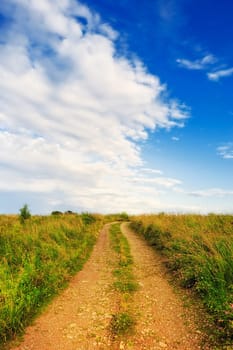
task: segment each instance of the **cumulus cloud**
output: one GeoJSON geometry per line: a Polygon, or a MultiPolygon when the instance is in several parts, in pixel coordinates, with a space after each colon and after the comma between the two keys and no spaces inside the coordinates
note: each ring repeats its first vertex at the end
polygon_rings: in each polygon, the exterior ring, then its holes
{"type": "Polygon", "coordinates": [[[143,194],[149,189],[145,206],[150,210],[158,204],[153,196],[159,192],[156,186],[168,188],[180,183],[168,178],[141,182],[135,187],[135,178],[143,165],[139,141],[148,139],[148,130],[181,126],[188,115],[186,106],[172,99],[168,99],[165,85],[162,85],[158,77],[149,73],[143,63],[138,60],[131,60],[118,54],[115,43],[119,34],[86,6],[73,0],[63,0],[56,2],[49,0],[14,0],[10,1],[3,0],[2,9],[9,22],[0,45],[0,138],[1,144],[0,159],[1,175],[0,191],[11,191],[38,192],[49,195],[51,205],[65,203],[89,210],[115,211],[132,208],[139,209],[143,194]]]}
{"type": "Polygon", "coordinates": [[[193,61],[191,60],[180,58],[179,57],[176,61],[180,67],[185,68],[191,70],[202,70],[206,69],[211,65],[215,63],[216,63],[216,59],[214,55],[210,54],[208,54],[201,58],[193,61]]]}
{"type": "Polygon", "coordinates": [[[217,81],[221,78],[231,76],[233,73],[233,68],[227,68],[229,69],[215,70],[217,71],[207,73],[208,79],[213,81],[217,81]]]}

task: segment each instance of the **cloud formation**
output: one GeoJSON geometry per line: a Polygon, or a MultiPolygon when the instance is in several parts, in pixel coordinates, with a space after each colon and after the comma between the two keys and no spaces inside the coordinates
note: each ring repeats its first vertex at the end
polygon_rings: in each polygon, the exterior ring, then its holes
{"type": "Polygon", "coordinates": [[[229,76],[233,75],[233,68],[227,68],[229,69],[225,69],[217,70],[213,72],[208,73],[207,75],[209,80],[216,81],[217,81],[221,78],[225,77],[229,77],[229,76]]]}
{"type": "Polygon", "coordinates": [[[214,55],[210,54],[209,54],[199,59],[193,60],[192,60],[181,58],[176,59],[176,61],[179,66],[179,67],[184,68],[190,70],[201,70],[210,71],[206,73],[206,74],[209,80],[218,82],[220,78],[232,76],[233,74],[233,68],[220,69],[216,64],[218,60],[214,55]]]}
{"type": "Polygon", "coordinates": [[[218,156],[219,154],[222,158],[227,159],[233,159],[233,143],[230,142],[222,146],[219,146],[217,149],[218,156]]]}
{"type": "Polygon", "coordinates": [[[170,138],[174,141],[179,141],[181,139],[178,137],[174,136],[170,138]]]}
{"type": "MultiPolygon", "coordinates": [[[[186,107],[175,100],[167,98],[166,86],[162,85],[158,77],[151,75],[141,61],[130,59],[118,54],[115,43],[119,34],[86,6],[72,0],[63,0],[56,2],[49,0],[15,0],[9,1],[3,0],[2,9],[12,24],[5,28],[4,39],[0,44],[0,135],[1,147],[0,156],[1,176],[0,191],[41,192],[50,198],[48,207],[66,204],[86,210],[112,211],[123,210],[139,211],[151,210],[160,204],[154,198],[159,191],[157,187],[169,188],[180,183],[172,179],[160,177],[152,181],[148,170],[148,179],[135,185],[134,179],[143,163],[140,151],[140,142],[147,139],[149,130],[182,126],[188,115],[186,107]]],[[[152,169],[151,173],[158,172],[152,169]]]]}
{"type": "Polygon", "coordinates": [[[188,193],[188,195],[196,197],[219,197],[232,196],[233,194],[233,190],[226,190],[219,188],[210,188],[212,189],[208,189],[193,191],[188,193]]]}
{"type": "Polygon", "coordinates": [[[193,61],[191,60],[180,58],[179,57],[176,61],[180,67],[185,68],[191,70],[203,70],[208,69],[210,65],[214,64],[216,61],[215,55],[209,54],[201,58],[193,61]]]}

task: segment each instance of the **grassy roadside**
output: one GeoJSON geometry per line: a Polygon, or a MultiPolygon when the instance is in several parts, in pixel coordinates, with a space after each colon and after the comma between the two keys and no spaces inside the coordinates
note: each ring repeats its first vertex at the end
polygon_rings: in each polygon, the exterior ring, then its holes
{"type": "Polygon", "coordinates": [[[115,279],[114,283],[114,287],[120,294],[120,300],[119,309],[117,313],[112,317],[111,326],[111,331],[114,336],[117,336],[130,333],[133,329],[135,322],[134,314],[132,315],[131,307],[132,299],[132,293],[137,290],[138,286],[133,273],[133,261],[132,257],[130,253],[130,248],[128,242],[126,238],[122,233],[120,228],[120,224],[113,224],[110,229],[110,237],[111,245],[113,249],[117,254],[117,263],[115,268],[113,272],[115,279]]]}
{"type": "Polygon", "coordinates": [[[1,258],[0,265],[0,344],[4,344],[9,339],[22,332],[35,316],[51,299],[55,295],[66,285],[71,276],[81,269],[84,263],[88,258],[97,238],[98,232],[102,224],[102,217],[98,216],[92,216],[92,220],[86,220],[86,216],[71,214],[73,215],[53,216],[42,217],[42,216],[33,217],[22,225],[16,216],[0,216],[0,254],[1,258]]]}
{"type": "Polygon", "coordinates": [[[195,291],[201,299],[212,318],[213,322],[213,335],[218,342],[223,346],[232,345],[233,339],[233,229],[233,217],[229,215],[210,215],[206,216],[196,215],[176,215],[160,214],[158,215],[144,215],[134,217],[131,226],[135,231],[143,235],[152,246],[167,258],[167,265],[181,285],[185,288],[195,291]]]}

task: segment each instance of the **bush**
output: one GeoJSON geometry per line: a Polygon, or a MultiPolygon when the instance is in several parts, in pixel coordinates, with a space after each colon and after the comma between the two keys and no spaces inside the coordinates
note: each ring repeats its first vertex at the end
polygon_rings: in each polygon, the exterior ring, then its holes
{"type": "Polygon", "coordinates": [[[25,204],[20,210],[20,222],[23,224],[25,221],[26,220],[30,218],[31,217],[31,213],[30,212],[27,204],[25,204]]]}
{"type": "Polygon", "coordinates": [[[57,216],[62,215],[64,214],[60,211],[53,211],[52,210],[51,215],[57,216]]]}
{"type": "Polygon", "coordinates": [[[92,224],[96,221],[96,220],[95,216],[89,213],[82,213],[81,216],[82,220],[85,225],[92,224]]]}

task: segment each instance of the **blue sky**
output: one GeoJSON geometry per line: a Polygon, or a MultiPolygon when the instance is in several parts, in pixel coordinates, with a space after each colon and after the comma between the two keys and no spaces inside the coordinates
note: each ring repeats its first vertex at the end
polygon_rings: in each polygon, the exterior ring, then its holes
{"type": "Polygon", "coordinates": [[[233,159],[233,107],[232,98],[233,76],[232,21],[233,5],[230,1],[190,0],[149,0],[145,2],[128,0],[111,1],[41,0],[2,0],[0,7],[0,213],[16,213],[24,203],[28,203],[33,213],[48,213],[53,210],[63,210],[111,212],[124,211],[134,213],[168,211],[173,212],[233,212],[233,186],[232,181],[233,159]]]}

